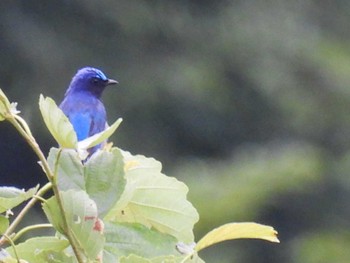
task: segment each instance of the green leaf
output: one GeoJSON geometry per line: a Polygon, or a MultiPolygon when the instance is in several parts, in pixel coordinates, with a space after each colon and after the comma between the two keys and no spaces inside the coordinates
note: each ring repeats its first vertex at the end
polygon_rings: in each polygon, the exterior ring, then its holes
{"type": "Polygon", "coordinates": [[[40,186],[35,186],[37,187],[32,188],[27,191],[21,190],[17,188],[13,187],[0,187],[0,213],[2,213],[20,204],[26,200],[32,197],[37,191],[39,187],[40,186]]]}
{"type": "Polygon", "coordinates": [[[10,103],[8,99],[2,90],[0,88],[0,121],[1,121],[5,120],[5,116],[8,112],[8,110],[6,110],[10,108],[10,103]]]}
{"type": "Polygon", "coordinates": [[[9,226],[9,219],[6,217],[2,215],[0,215],[0,234],[2,234],[6,231],[9,226]]]}
{"type": "Polygon", "coordinates": [[[185,259],[184,255],[180,257],[171,255],[169,256],[163,256],[149,259],[141,257],[137,255],[132,254],[127,257],[122,257],[120,261],[120,263],[205,263],[203,260],[198,257],[198,255],[194,255],[185,259]]]}
{"type": "Polygon", "coordinates": [[[151,263],[151,260],[149,259],[144,258],[137,255],[132,254],[127,257],[122,257],[120,261],[120,263],[151,263]]]}
{"type": "Polygon", "coordinates": [[[261,239],[273,242],[279,242],[277,236],[277,232],[272,227],[255,223],[246,222],[242,223],[229,223],[221,226],[211,231],[204,236],[197,244],[195,248],[197,252],[207,247],[220,242],[228,240],[237,239],[248,238],[261,239]]]}
{"type": "Polygon", "coordinates": [[[106,223],[104,232],[106,237],[106,243],[104,249],[114,255],[116,259],[122,256],[126,256],[130,254],[136,254],[140,256],[149,258],[164,255],[181,255],[176,249],[177,240],[171,236],[146,227],[140,224],[136,224],[124,223],[120,224],[114,223],[106,223]]]}
{"type": "Polygon", "coordinates": [[[87,138],[84,140],[78,142],[78,148],[81,149],[87,149],[97,145],[103,142],[109,138],[115,131],[119,126],[122,121],[122,118],[119,118],[118,120],[113,123],[114,124],[110,126],[103,131],[92,136],[87,138]]]}
{"type": "Polygon", "coordinates": [[[119,149],[113,148],[111,152],[103,151],[99,151],[92,155],[92,157],[86,162],[84,167],[85,181],[85,188],[91,199],[92,199],[96,202],[99,212],[99,216],[102,217],[116,204],[124,189],[126,182],[124,175],[124,164],[122,156],[119,149]]]}
{"type": "MultiPolygon", "coordinates": [[[[92,260],[96,258],[101,251],[104,245],[104,237],[101,232],[102,232],[101,220],[97,216],[97,208],[95,202],[89,198],[89,196],[83,191],[69,190],[65,192],[60,192],[60,196],[63,206],[68,227],[73,234],[80,248],[87,257],[92,260]]],[[[55,196],[48,200],[43,204],[43,208],[49,220],[57,230],[63,234],[65,234],[65,228],[62,216],[55,196]]]]}
{"type": "Polygon", "coordinates": [[[69,120],[61,110],[57,107],[56,103],[52,99],[48,97],[44,98],[43,95],[40,95],[39,103],[39,107],[43,118],[46,125],[52,135],[61,147],[66,148],[76,148],[77,144],[77,136],[74,130],[72,125],[69,120]]]}
{"type": "MultiPolygon", "coordinates": [[[[16,251],[20,259],[25,260],[29,262],[56,262],[54,254],[58,252],[63,254],[63,250],[69,246],[69,242],[64,239],[59,239],[55,237],[37,237],[33,238],[26,240],[26,241],[15,246],[16,251]]],[[[10,247],[5,250],[13,257],[15,257],[14,248],[10,247]]]]}
{"type": "Polygon", "coordinates": [[[51,171],[53,171],[57,177],[57,183],[60,190],[64,190],[73,189],[81,190],[85,189],[84,182],[84,172],[82,163],[76,151],[71,149],[63,149],[51,148],[47,160],[50,167],[51,171]]]}
{"type": "Polygon", "coordinates": [[[61,215],[61,211],[58,204],[55,196],[53,196],[44,203],[43,202],[42,207],[49,221],[57,231],[63,234],[64,234],[64,230],[65,228],[63,218],[61,215]]]}
{"type": "Polygon", "coordinates": [[[152,158],[147,158],[141,155],[133,156],[127,152],[122,152],[124,157],[127,183],[124,192],[115,207],[107,214],[106,219],[116,222],[131,222],[140,223],[148,227],[153,227],[159,231],[165,233],[172,235],[181,241],[189,243],[193,242],[193,227],[199,218],[197,211],[186,198],[188,190],[187,186],[174,178],[165,175],[161,173],[161,163],[152,158]]]}

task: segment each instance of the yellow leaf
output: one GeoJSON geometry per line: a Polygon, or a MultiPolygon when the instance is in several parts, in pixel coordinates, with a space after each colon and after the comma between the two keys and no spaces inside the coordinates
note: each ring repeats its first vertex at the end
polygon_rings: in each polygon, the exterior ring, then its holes
{"type": "Polygon", "coordinates": [[[256,239],[261,239],[273,242],[279,243],[277,236],[277,231],[273,227],[249,222],[244,222],[242,223],[230,223],[226,224],[214,229],[205,235],[197,244],[195,248],[197,252],[207,247],[220,242],[228,240],[237,239],[247,238],[256,239]]]}

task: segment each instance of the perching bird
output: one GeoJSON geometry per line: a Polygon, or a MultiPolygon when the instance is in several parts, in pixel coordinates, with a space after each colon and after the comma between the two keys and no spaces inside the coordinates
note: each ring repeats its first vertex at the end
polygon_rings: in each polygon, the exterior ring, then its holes
{"type": "MultiPolygon", "coordinates": [[[[116,80],[108,79],[103,72],[98,69],[90,67],[85,67],[80,69],[73,78],[65,94],[64,100],[62,102],[59,107],[69,119],[72,124],[77,135],[78,141],[83,140],[106,129],[107,123],[107,119],[105,107],[101,100],[101,96],[105,88],[109,85],[113,85],[118,83],[116,80]]],[[[101,144],[88,149],[89,155],[91,155],[103,146],[101,144]]]]}

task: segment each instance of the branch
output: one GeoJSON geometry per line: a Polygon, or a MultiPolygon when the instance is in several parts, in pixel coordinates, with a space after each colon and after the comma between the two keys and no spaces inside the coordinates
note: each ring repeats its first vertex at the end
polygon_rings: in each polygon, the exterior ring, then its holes
{"type": "MultiPolygon", "coordinates": [[[[83,257],[76,244],[74,237],[69,228],[67,222],[62,202],[57,184],[55,182],[55,175],[51,170],[47,161],[43,153],[35,139],[32,135],[28,126],[26,122],[21,118],[15,117],[16,114],[12,113],[10,108],[4,102],[7,112],[5,118],[11,123],[28,143],[39,159],[46,175],[50,183],[50,187],[52,187],[54,194],[57,199],[63,218],[65,234],[71,245],[77,260],[80,263],[84,263],[83,257]]],[[[11,225],[7,230],[5,234],[7,236],[13,232],[15,228],[22,219],[29,209],[33,206],[37,199],[33,198],[19,214],[11,225]]],[[[5,236],[0,240],[0,245],[6,241],[2,241],[5,236]]],[[[57,162],[55,166],[57,169],[57,162]]],[[[58,162],[58,159],[55,161],[58,162]]]]}

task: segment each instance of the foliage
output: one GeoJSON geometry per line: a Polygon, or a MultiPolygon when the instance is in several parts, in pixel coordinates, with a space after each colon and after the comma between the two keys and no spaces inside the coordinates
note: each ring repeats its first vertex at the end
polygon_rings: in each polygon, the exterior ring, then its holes
{"type": "Polygon", "coordinates": [[[47,127],[61,147],[51,149],[46,159],[31,133],[29,127],[0,89],[0,117],[11,122],[36,153],[49,182],[41,188],[35,187],[26,191],[6,186],[0,187],[0,212],[6,212],[0,219],[0,229],[3,234],[0,245],[10,244],[0,255],[1,262],[121,262],[127,263],[136,262],[183,262],[203,262],[196,253],[209,246],[227,240],[241,238],[257,238],[279,243],[276,236],[277,232],[271,227],[252,223],[232,223],[224,225],[210,232],[194,245],[193,225],[199,220],[198,212],[187,199],[188,188],[184,183],[163,174],[160,161],[140,155],[133,155],[116,147],[108,147],[96,153],[87,160],[82,152],[87,148],[97,144],[111,136],[120,123],[120,119],[103,132],[78,143],[72,126],[51,98],[40,96],[39,107],[47,127]],[[36,201],[40,201],[50,225],[30,225],[15,233],[15,228],[36,201]],[[27,231],[48,226],[56,230],[56,236],[39,236],[17,243],[18,238],[27,231]],[[30,200],[12,222],[9,222],[10,210],[30,198],[30,200]],[[44,199],[43,194],[49,189],[53,189],[53,196],[44,199]]]}
{"type": "MultiPolygon", "coordinates": [[[[154,157],[163,163],[163,172],[185,182],[190,189],[188,197],[200,215],[200,220],[194,227],[196,237],[202,237],[208,230],[232,220],[266,222],[276,227],[283,238],[283,246],[261,245],[254,242],[227,242],[205,250],[200,256],[208,262],[217,262],[216,257],[220,254],[220,263],[245,262],[255,263],[306,262],[322,253],[326,259],[332,258],[332,262],[350,262],[350,256],[345,253],[332,253],[333,249],[326,245],[329,232],[339,237],[338,243],[330,241],[342,251],[348,250],[350,239],[341,237],[348,232],[350,185],[350,91],[350,49],[349,43],[350,1],[255,1],[145,1],[141,0],[85,1],[18,1],[1,2],[0,20],[3,26],[0,31],[1,47],[0,85],[8,97],[17,98],[23,114],[45,155],[53,144],[53,136],[43,127],[39,111],[35,106],[40,92],[50,95],[58,102],[76,69],[85,65],[98,66],[120,82],[119,87],[107,90],[103,98],[110,117],[122,115],[125,122],[110,139],[115,145],[132,152],[154,157]],[[307,255],[305,246],[297,245],[299,240],[308,240],[307,255]]],[[[45,178],[36,164],[36,156],[8,123],[2,123],[0,131],[1,185],[14,185],[27,190],[39,182],[43,185],[45,178]]],[[[40,223],[44,219],[37,210],[25,219],[40,223]]]]}

